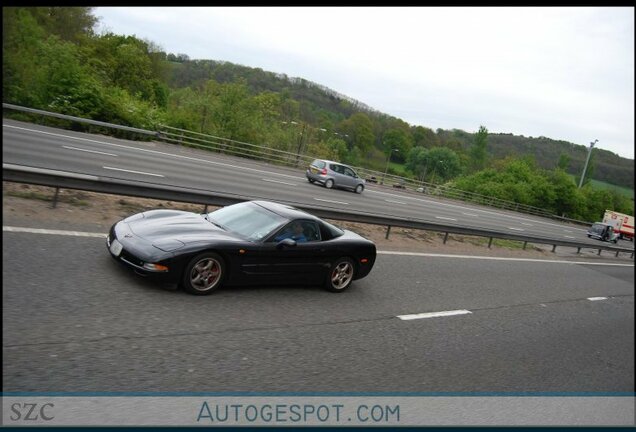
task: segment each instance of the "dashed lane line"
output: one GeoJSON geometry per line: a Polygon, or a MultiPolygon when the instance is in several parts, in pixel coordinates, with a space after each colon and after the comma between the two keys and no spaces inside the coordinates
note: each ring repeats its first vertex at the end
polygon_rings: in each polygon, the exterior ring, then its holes
{"type": "Polygon", "coordinates": [[[286,182],[270,179],[262,178],[261,180],[266,182],[282,184],[292,186],[297,186],[297,184],[296,183],[292,183],[286,182]]]}
{"type": "Polygon", "coordinates": [[[164,175],[152,173],[137,171],[119,168],[113,167],[103,166],[104,169],[111,170],[126,172],[138,174],[143,175],[153,176],[160,177],[164,177],[164,175]]]}
{"type": "Polygon", "coordinates": [[[471,314],[472,312],[468,310],[453,310],[451,311],[445,311],[424,313],[403,315],[398,315],[397,318],[404,320],[410,320],[431,318],[440,317],[452,316],[456,315],[471,314]]]}
{"type": "Polygon", "coordinates": [[[71,150],[91,153],[104,155],[116,157],[119,155],[111,153],[110,153],[92,150],[68,146],[65,145],[61,147],[71,150]]]}
{"type": "Polygon", "coordinates": [[[332,203],[338,204],[347,205],[350,203],[344,202],[331,200],[315,198],[313,199],[318,201],[332,203]]]}

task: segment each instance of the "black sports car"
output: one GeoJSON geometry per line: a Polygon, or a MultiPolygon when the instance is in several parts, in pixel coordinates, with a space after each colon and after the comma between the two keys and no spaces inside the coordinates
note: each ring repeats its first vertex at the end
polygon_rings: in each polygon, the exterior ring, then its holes
{"type": "Polygon", "coordinates": [[[108,249],[115,259],[131,267],[139,274],[156,277],[171,283],[177,283],[189,293],[200,295],[209,294],[223,285],[307,284],[323,284],[328,291],[342,292],[355,280],[367,276],[374,265],[377,252],[374,243],[348,230],[341,229],[314,216],[290,206],[264,201],[249,201],[225,207],[209,213],[200,214],[173,210],[153,210],[133,215],[116,223],[111,227],[107,240],[108,249]]]}

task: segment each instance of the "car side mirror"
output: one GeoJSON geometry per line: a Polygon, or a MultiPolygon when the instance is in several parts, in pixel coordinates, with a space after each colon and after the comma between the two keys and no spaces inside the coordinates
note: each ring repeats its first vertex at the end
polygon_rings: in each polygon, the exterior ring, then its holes
{"type": "Polygon", "coordinates": [[[286,247],[294,247],[298,244],[297,243],[296,241],[290,238],[287,238],[282,240],[276,244],[276,249],[280,250],[286,247]]]}

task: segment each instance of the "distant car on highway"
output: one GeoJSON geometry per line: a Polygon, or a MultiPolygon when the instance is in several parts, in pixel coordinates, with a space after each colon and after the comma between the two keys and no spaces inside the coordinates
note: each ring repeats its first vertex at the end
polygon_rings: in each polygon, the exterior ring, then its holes
{"type": "Polygon", "coordinates": [[[141,275],[172,283],[178,283],[186,292],[197,295],[208,295],[223,285],[232,286],[284,284],[323,285],[329,291],[342,292],[355,280],[368,276],[377,257],[374,243],[349,230],[341,229],[308,213],[286,205],[265,201],[250,201],[228,206],[209,213],[199,214],[174,210],[152,210],[130,216],[114,224],[107,235],[107,247],[112,257],[141,275]]]}
{"type": "Polygon", "coordinates": [[[316,159],[311,163],[306,171],[306,176],[309,182],[323,184],[327,189],[336,188],[343,188],[352,190],[358,193],[362,193],[365,187],[365,180],[358,176],[354,169],[347,165],[333,161],[320,159],[316,159]]]}
{"type": "Polygon", "coordinates": [[[376,184],[378,183],[378,179],[374,176],[371,176],[366,179],[366,182],[372,183],[376,183],[376,184]]]}
{"type": "Polygon", "coordinates": [[[404,183],[402,182],[397,183],[393,184],[394,189],[395,188],[402,189],[406,189],[406,187],[404,183]]]}
{"type": "Polygon", "coordinates": [[[586,235],[590,238],[595,238],[604,241],[612,242],[617,243],[619,236],[618,232],[614,231],[614,229],[612,225],[607,224],[599,222],[595,222],[588,230],[586,235]]]}

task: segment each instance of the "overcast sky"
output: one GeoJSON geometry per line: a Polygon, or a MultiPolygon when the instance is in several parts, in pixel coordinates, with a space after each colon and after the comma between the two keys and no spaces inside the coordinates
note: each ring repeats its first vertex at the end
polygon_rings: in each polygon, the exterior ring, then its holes
{"type": "Polygon", "coordinates": [[[191,8],[145,7],[98,7],[93,13],[101,19],[99,29],[150,40],[168,52],[186,54],[192,59],[221,60],[302,78],[321,84],[413,125],[476,132],[481,124],[491,131],[536,137],[544,136],[587,146],[597,138],[597,147],[634,159],[634,8],[552,7],[542,8],[492,7],[469,8],[457,7],[342,8],[338,7],[209,7],[191,8]]]}

